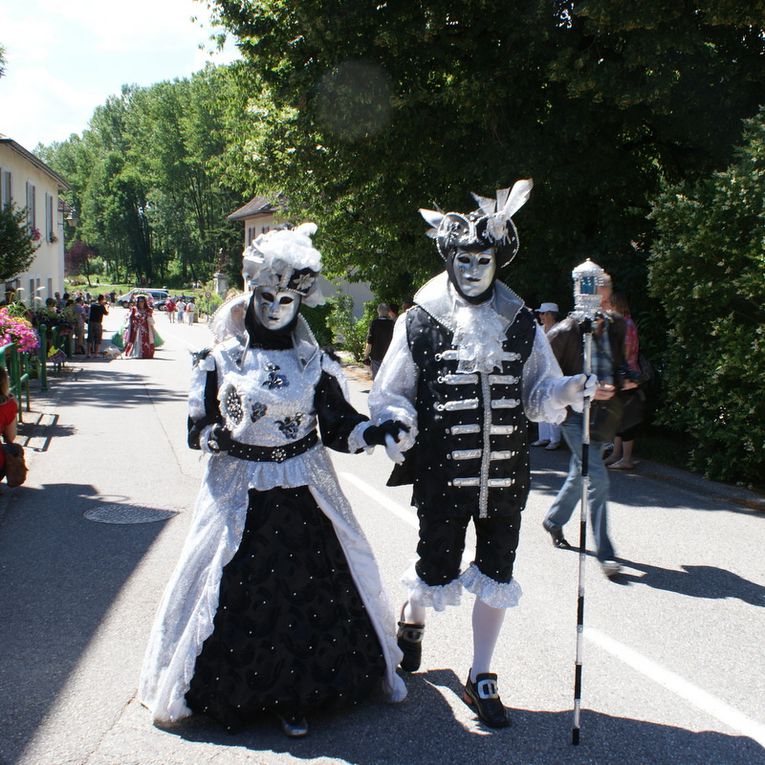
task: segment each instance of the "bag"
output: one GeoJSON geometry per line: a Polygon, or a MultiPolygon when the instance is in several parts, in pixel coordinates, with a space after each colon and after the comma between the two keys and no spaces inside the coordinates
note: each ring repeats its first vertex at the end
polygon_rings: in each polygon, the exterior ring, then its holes
{"type": "Polygon", "coordinates": [[[25,461],[23,448],[17,444],[3,444],[3,448],[5,455],[5,471],[7,482],[10,487],[16,487],[22,485],[26,480],[28,469],[25,461]]]}
{"type": "Polygon", "coordinates": [[[619,433],[629,430],[638,425],[645,419],[646,401],[646,394],[639,388],[620,391],[619,396],[622,402],[622,413],[621,422],[619,428],[619,433]]]}
{"type": "Polygon", "coordinates": [[[621,429],[623,403],[618,394],[609,399],[593,401],[590,408],[590,441],[609,443],[621,429]]]}

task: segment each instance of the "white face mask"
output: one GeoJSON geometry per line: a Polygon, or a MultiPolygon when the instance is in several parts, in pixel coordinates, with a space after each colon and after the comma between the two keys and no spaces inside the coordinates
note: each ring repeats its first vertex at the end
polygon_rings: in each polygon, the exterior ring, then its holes
{"type": "Polygon", "coordinates": [[[496,259],[493,250],[487,250],[480,252],[469,252],[458,249],[453,262],[453,272],[457,287],[467,297],[478,297],[488,290],[493,284],[496,271],[496,259]]]}
{"type": "Polygon", "coordinates": [[[257,288],[255,294],[255,315],[258,322],[265,328],[269,330],[279,330],[289,325],[297,314],[301,301],[299,295],[291,291],[278,291],[266,288],[257,288]]]}

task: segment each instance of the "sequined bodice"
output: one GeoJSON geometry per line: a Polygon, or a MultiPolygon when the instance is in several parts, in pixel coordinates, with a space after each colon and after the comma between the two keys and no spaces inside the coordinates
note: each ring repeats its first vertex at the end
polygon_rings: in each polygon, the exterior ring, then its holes
{"type": "Polygon", "coordinates": [[[322,373],[318,354],[309,360],[300,358],[295,350],[268,350],[252,348],[246,353],[241,370],[239,366],[243,347],[233,344],[215,352],[219,379],[219,399],[221,412],[234,439],[243,443],[272,447],[279,446],[301,439],[316,428],[314,401],[315,389],[322,373]]]}

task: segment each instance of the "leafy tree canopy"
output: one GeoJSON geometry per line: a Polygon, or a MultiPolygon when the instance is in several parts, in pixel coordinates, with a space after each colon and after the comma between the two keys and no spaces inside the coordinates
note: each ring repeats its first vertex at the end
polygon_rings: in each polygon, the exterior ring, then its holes
{"type": "Polygon", "coordinates": [[[25,271],[34,259],[34,254],[37,248],[33,243],[29,233],[25,211],[17,209],[14,205],[0,208],[0,280],[6,281],[25,271]]]}

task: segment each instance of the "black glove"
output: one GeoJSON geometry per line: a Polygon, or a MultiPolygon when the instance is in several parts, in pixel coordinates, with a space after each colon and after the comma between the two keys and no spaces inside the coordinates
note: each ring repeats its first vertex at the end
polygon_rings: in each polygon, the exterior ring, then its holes
{"type": "Polygon", "coordinates": [[[363,433],[363,437],[367,444],[371,446],[375,445],[386,446],[386,436],[390,435],[398,444],[401,434],[409,432],[410,428],[402,423],[394,420],[388,420],[379,425],[373,425],[367,428],[363,433]]]}
{"type": "Polygon", "coordinates": [[[212,428],[208,441],[208,447],[213,453],[226,452],[233,446],[233,440],[231,437],[231,432],[220,423],[216,423],[212,428]]]}

